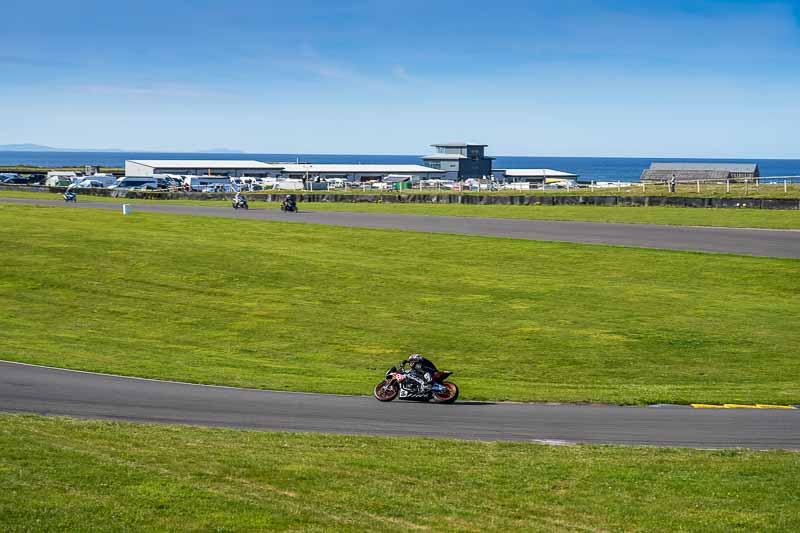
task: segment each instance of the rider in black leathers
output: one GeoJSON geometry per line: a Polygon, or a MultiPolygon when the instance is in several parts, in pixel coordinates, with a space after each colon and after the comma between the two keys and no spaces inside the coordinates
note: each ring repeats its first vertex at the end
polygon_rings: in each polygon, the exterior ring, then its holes
{"type": "Polygon", "coordinates": [[[424,392],[430,391],[432,387],[433,377],[434,373],[438,372],[437,367],[429,360],[419,354],[413,354],[406,360],[401,363],[402,367],[408,364],[410,368],[407,375],[419,384],[421,390],[424,392]]]}

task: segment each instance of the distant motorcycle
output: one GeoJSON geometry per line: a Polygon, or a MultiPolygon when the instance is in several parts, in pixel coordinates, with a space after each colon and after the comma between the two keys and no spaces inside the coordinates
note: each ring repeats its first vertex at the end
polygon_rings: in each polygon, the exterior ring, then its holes
{"type": "Polygon", "coordinates": [[[297,206],[296,200],[293,195],[288,195],[281,204],[281,211],[288,212],[292,212],[296,213],[299,212],[297,206]]]}
{"type": "Polygon", "coordinates": [[[232,202],[232,207],[235,209],[243,209],[248,210],[249,206],[247,201],[245,197],[236,195],[232,202]]]}
{"type": "Polygon", "coordinates": [[[385,379],[376,385],[374,389],[374,397],[381,402],[389,402],[397,398],[406,400],[425,401],[432,400],[437,403],[450,404],[455,402],[459,395],[459,390],[456,384],[445,380],[453,373],[448,371],[440,371],[433,373],[431,390],[427,391],[422,390],[420,384],[408,377],[408,371],[401,367],[392,367],[385,373],[385,379]]]}
{"type": "Polygon", "coordinates": [[[77,198],[76,194],[72,191],[66,191],[63,195],[64,201],[67,202],[76,202],[77,198]]]}

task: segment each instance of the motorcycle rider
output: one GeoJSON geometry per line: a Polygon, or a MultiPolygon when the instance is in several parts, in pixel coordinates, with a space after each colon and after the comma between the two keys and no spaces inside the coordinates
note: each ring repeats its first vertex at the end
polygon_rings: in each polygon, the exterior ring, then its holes
{"type": "Polygon", "coordinates": [[[76,194],[74,189],[77,187],[77,184],[73,182],[67,188],[64,194],[64,199],[68,201],[76,198],[76,194]]]}
{"type": "Polygon", "coordinates": [[[294,194],[290,194],[288,195],[287,195],[284,201],[285,208],[288,210],[292,210],[296,208],[296,199],[294,194]]]}
{"type": "Polygon", "coordinates": [[[433,376],[438,370],[436,366],[429,360],[424,357],[420,354],[412,354],[409,358],[401,363],[401,366],[409,365],[409,371],[406,375],[418,383],[422,392],[429,392],[432,388],[433,376]]]}

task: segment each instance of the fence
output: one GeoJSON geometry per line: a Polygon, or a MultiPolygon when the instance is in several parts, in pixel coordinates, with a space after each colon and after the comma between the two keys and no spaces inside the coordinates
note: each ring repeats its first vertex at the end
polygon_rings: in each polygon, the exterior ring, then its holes
{"type": "MultiPolygon", "coordinates": [[[[671,193],[676,194],[680,193],[709,194],[740,194],[746,196],[756,193],[768,192],[788,194],[793,193],[800,195],[800,176],[772,176],[774,177],[755,178],[731,180],[705,180],[677,181],[674,185],[674,190],[670,190],[672,186],[668,180],[657,182],[617,183],[617,189],[640,189],[642,194],[657,192],[671,193]]],[[[589,187],[595,189],[594,184],[589,187]]]]}
{"type": "MultiPolygon", "coordinates": [[[[512,193],[500,194],[456,193],[379,191],[365,194],[330,192],[302,193],[298,191],[248,193],[247,197],[252,202],[264,201],[269,202],[280,202],[290,193],[295,194],[300,202],[325,202],[422,203],[482,205],[585,205],[608,206],[656,206],[714,208],[742,208],[800,210],[800,189],[795,197],[717,196],[682,196],[678,194],[665,194],[663,184],[657,194],[599,194],[599,190],[591,194],[528,194],[512,193]]],[[[77,192],[82,196],[113,197],[139,199],[198,200],[220,200],[232,198],[232,194],[141,191],[98,189],[82,189],[77,192]]],[[[1,186],[6,190],[60,193],[65,188],[15,186],[1,186]]],[[[647,183],[646,188],[649,193],[653,185],[647,183]]],[[[641,189],[641,184],[631,184],[641,189]]],[[[762,192],[766,184],[761,184],[762,192]]]]}

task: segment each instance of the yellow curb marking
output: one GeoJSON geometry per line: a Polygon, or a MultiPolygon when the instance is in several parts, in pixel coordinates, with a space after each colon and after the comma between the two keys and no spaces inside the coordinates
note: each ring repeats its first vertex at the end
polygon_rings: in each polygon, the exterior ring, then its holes
{"type": "Polygon", "coordinates": [[[798,409],[793,406],[762,404],[755,404],[751,405],[743,404],[724,404],[720,405],[712,404],[690,404],[693,408],[706,409],[798,409]]]}

